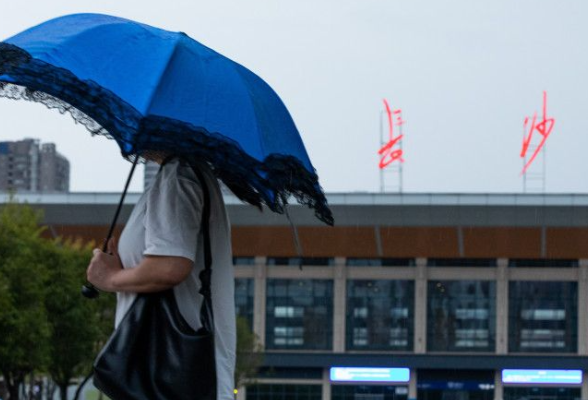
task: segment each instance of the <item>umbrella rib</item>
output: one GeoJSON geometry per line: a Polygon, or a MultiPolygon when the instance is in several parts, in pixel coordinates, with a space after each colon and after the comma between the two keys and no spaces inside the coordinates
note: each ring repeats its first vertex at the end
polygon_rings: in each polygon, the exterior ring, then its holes
{"type": "MultiPolygon", "coordinates": [[[[249,88],[245,83],[245,81],[242,76],[241,68],[247,69],[239,64],[233,61],[233,68],[238,75],[243,78],[239,82],[241,85],[246,87],[247,92],[251,92],[249,88]]],[[[254,120],[256,131],[260,132],[257,115],[257,110],[254,104],[251,96],[249,96],[247,100],[252,110],[252,112],[255,116],[254,120]]],[[[263,159],[258,161],[264,162],[268,155],[265,150],[265,147],[262,140],[262,135],[256,135],[258,140],[260,151],[261,149],[261,154],[265,155],[263,159]]]]}
{"type": "Polygon", "coordinates": [[[155,87],[151,94],[147,103],[144,116],[150,115],[151,106],[160,88],[162,80],[168,70],[177,51],[178,46],[182,38],[181,32],[174,41],[173,50],[172,50],[164,68],[162,70],[160,74],[155,87]]]}

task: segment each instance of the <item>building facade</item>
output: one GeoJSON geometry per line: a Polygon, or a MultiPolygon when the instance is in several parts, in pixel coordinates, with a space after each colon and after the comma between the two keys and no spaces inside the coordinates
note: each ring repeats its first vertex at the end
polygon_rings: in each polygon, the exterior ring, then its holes
{"type": "Polygon", "coordinates": [[[144,165],[144,188],[145,190],[149,188],[153,182],[157,173],[159,170],[160,166],[156,163],[151,161],[147,161],[144,165]]]}
{"type": "MultiPolygon", "coordinates": [[[[264,363],[254,384],[238,390],[237,398],[251,400],[281,399],[314,400],[399,400],[588,399],[588,195],[552,195],[334,194],[328,196],[336,221],[336,227],[322,226],[304,206],[291,206],[292,227],[286,218],[241,204],[234,198],[226,197],[232,225],[237,313],[247,319],[264,348],[264,363]]],[[[45,222],[53,234],[97,239],[103,236],[117,196],[105,195],[30,196],[22,199],[45,210],[45,222]]],[[[123,214],[127,215],[138,196],[132,193],[123,214]]]]}
{"type": "Polygon", "coordinates": [[[69,186],[70,164],[64,156],[57,152],[55,144],[51,143],[41,144],[39,140],[33,139],[25,139],[17,142],[0,142],[0,191],[12,191],[21,193],[34,192],[50,193],[55,192],[69,192],[69,186]]]}

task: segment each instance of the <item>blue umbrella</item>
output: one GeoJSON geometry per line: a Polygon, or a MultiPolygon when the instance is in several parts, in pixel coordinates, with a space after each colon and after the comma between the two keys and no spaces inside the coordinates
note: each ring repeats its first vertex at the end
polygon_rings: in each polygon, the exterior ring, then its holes
{"type": "Polygon", "coordinates": [[[242,200],[258,206],[265,204],[273,211],[282,212],[291,194],[300,202],[313,208],[318,219],[332,225],[333,219],[316,174],[292,118],[283,103],[269,85],[251,71],[181,33],[171,32],[117,17],[95,14],[77,14],[50,20],[0,43],[0,96],[35,101],[71,114],[94,134],[105,135],[116,140],[124,157],[134,159],[149,151],[175,154],[186,159],[204,160],[212,166],[217,176],[242,200]]]}

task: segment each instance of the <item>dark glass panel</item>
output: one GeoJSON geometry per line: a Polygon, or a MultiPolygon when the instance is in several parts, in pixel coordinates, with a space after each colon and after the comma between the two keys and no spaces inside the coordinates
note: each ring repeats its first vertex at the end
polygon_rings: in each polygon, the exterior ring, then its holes
{"type": "Polygon", "coordinates": [[[577,268],[580,262],[576,259],[509,259],[509,267],[518,267],[551,268],[577,268]]]}
{"type": "Polygon", "coordinates": [[[255,263],[255,257],[233,257],[233,265],[254,265],[255,263]]]}
{"type": "Polygon", "coordinates": [[[388,267],[412,267],[416,265],[415,258],[357,258],[351,257],[346,259],[346,265],[354,267],[377,267],[381,266],[388,267]]]}
{"type": "Polygon", "coordinates": [[[406,400],[408,397],[408,386],[374,385],[334,385],[330,388],[332,393],[331,398],[333,400],[406,400]]]}
{"type": "Polygon", "coordinates": [[[482,390],[444,389],[417,389],[417,399],[422,400],[494,400],[494,389],[482,390]]]}
{"type": "Polygon", "coordinates": [[[494,370],[418,370],[417,397],[420,400],[492,400],[494,395],[494,370]]]}
{"type": "Polygon", "coordinates": [[[382,266],[386,267],[390,266],[394,267],[395,266],[401,267],[406,266],[412,267],[416,266],[416,260],[413,258],[383,258],[382,261],[382,266]]]}
{"type": "Polygon", "coordinates": [[[333,323],[332,319],[333,305],[333,282],[325,280],[302,280],[268,279],[267,284],[266,317],[266,349],[313,349],[330,350],[332,346],[332,335],[333,323]]]}
{"type": "Polygon", "coordinates": [[[347,300],[346,333],[347,349],[354,350],[412,350],[413,346],[414,318],[414,281],[372,280],[368,281],[362,280],[349,280],[347,286],[347,300]]]}
{"type": "Polygon", "coordinates": [[[254,301],[254,280],[250,278],[237,278],[235,281],[235,306],[236,314],[247,319],[250,328],[253,329],[254,301]]]}
{"type": "Polygon", "coordinates": [[[427,261],[427,265],[431,267],[497,267],[497,260],[494,258],[428,258],[427,261]]]}
{"type": "Polygon", "coordinates": [[[509,283],[509,352],[552,352],[573,353],[577,351],[577,329],[578,325],[577,304],[577,282],[559,282],[515,281],[509,283]]]}
{"type": "Polygon", "coordinates": [[[246,397],[247,400],[321,400],[322,394],[322,385],[313,385],[269,384],[258,384],[258,385],[247,386],[246,397]]]}
{"type": "Polygon", "coordinates": [[[504,400],[581,400],[581,392],[580,388],[562,387],[505,387],[503,390],[503,396],[504,400]]]}
{"type": "Polygon", "coordinates": [[[428,282],[427,343],[428,351],[455,351],[476,352],[474,351],[495,352],[495,327],[496,305],[495,282],[487,281],[462,281],[432,281],[428,282]]]}
{"type": "Polygon", "coordinates": [[[346,264],[347,266],[358,267],[377,267],[382,266],[382,259],[378,258],[355,258],[351,257],[346,259],[346,264]]]}
{"type": "Polygon", "coordinates": [[[321,380],[323,377],[323,368],[299,367],[263,367],[259,369],[257,376],[262,379],[314,379],[321,380]]]}
{"type": "Polygon", "coordinates": [[[267,257],[267,265],[274,266],[272,265],[281,266],[330,266],[334,265],[334,258],[326,257],[267,257]]]}

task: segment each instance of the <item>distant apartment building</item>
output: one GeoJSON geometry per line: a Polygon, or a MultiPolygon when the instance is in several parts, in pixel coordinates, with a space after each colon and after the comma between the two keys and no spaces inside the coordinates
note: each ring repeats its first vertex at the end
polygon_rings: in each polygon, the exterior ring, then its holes
{"type": "Polygon", "coordinates": [[[69,192],[70,162],[57,151],[55,144],[47,143],[42,144],[36,139],[26,139],[19,141],[12,142],[6,141],[0,143],[0,191],[33,192],[69,192]]]}

